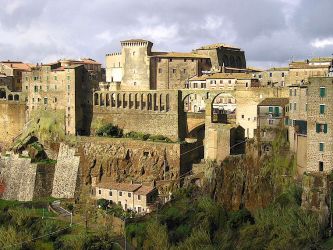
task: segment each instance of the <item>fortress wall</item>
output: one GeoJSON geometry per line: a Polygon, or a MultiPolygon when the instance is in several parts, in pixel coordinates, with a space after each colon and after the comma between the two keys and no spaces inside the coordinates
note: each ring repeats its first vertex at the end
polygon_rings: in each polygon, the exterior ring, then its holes
{"type": "Polygon", "coordinates": [[[93,124],[102,124],[111,123],[118,126],[123,129],[125,133],[132,131],[155,135],[162,135],[176,141],[180,138],[184,138],[186,127],[186,120],[181,103],[181,93],[178,91],[168,91],[124,92],[121,91],[117,92],[94,92],[94,99],[93,124]]]}
{"type": "Polygon", "coordinates": [[[52,197],[59,198],[74,198],[77,184],[77,179],[78,173],[80,160],[80,156],[78,156],[76,148],[72,148],[67,145],[62,143],[60,146],[58,156],[57,162],[55,168],[55,170],[53,182],[52,197]]]}
{"type": "Polygon", "coordinates": [[[25,122],[25,104],[23,103],[12,101],[0,100],[0,150],[8,146],[12,141],[22,130],[24,126],[25,122]]]}

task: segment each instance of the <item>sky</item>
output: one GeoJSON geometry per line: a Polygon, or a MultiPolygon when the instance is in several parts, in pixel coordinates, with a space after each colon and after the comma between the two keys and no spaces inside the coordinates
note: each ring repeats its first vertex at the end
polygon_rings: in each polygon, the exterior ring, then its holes
{"type": "Polygon", "coordinates": [[[154,44],[153,51],[171,51],[188,52],[203,45],[215,43],[223,43],[235,45],[245,51],[248,66],[267,68],[273,66],[286,66],[290,60],[301,60],[313,57],[324,56],[331,56],[333,52],[333,26],[332,22],[333,0],[122,0],[118,1],[112,0],[0,0],[0,60],[18,60],[34,63],[41,62],[45,63],[55,61],[62,58],[75,58],[90,57],[104,64],[105,54],[120,51],[120,41],[133,38],[151,40],[154,44]]]}

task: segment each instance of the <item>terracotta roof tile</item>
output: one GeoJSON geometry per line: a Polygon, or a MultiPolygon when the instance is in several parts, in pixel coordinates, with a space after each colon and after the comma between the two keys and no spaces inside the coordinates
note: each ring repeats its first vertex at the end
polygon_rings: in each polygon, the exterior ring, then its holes
{"type": "Polygon", "coordinates": [[[283,107],[289,103],[289,98],[267,98],[265,99],[257,105],[260,106],[279,106],[283,107]]]}

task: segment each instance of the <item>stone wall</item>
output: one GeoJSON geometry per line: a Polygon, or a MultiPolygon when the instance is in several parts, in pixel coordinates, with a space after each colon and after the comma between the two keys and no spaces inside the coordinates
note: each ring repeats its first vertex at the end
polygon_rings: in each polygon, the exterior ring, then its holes
{"type": "Polygon", "coordinates": [[[53,184],[55,169],[55,165],[51,164],[38,164],[36,170],[35,186],[33,195],[33,199],[37,199],[43,197],[50,197],[52,194],[53,184]]]}
{"type": "Polygon", "coordinates": [[[69,146],[65,144],[61,144],[59,150],[57,162],[55,169],[54,177],[53,182],[52,197],[59,198],[74,198],[77,187],[78,176],[80,160],[80,156],[77,155],[77,149],[69,146]]]}
{"type": "Polygon", "coordinates": [[[186,124],[185,117],[181,104],[181,95],[180,91],[138,91],[124,92],[120,91],[116,92],[106,92],[100,91],[94,93],[94,108],[93,123],[102,124],[111,123],[120,127],[126,133],[132,131],[155,135],[162,135],[176,141],[177,139],[185,137],[186,124]]]}
{"type": "Polygon", "coordinates": [[[5,191],[1,199],[10,200],[29,201],[33,199],[36,175],[36,171],[37,165],[31,163],[31,159],[27,158],[21,158],[17,155],[11,155],[7,157],[1,157],[0,162],[0,176],[3,180],[5,184],[5,191]]]}
{"type": "Polygon", "coordinates": [[[25,122],[25,104],[18,101],[14,101],[0,100],[0,152],[11,144],[14,138],[20,134],[24,126],[25,122]]]}

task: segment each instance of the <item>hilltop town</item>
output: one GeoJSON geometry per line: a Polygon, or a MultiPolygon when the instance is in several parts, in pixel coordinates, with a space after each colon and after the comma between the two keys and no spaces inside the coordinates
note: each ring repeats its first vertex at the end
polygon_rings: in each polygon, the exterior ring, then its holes
{"type": "MultiPolygon", "coordinates": [[[[191,185],[204,188],[231,210],[246,208],[251,211],[267,206],[279,191],[261,188],[254,192],[255,166],[281,156],[285,161],[281,166],[291,165],[295,168],[293,173],[283,169],[277,174],[281,180],[290,177],[290,183],[297,179],[303,188],[301,207],[318,213],[322,224],[327,226],[330,213],[330,175],[333,169],[332,117],[333,103],[333,57],[312,58],[291,62],[284,67],[261,69],[248,66],[245,53],[241,48],[221,43],[204,45],[189,52],[164,52],[154,51],[153,42],[141,39],[121,40],[121,51],[106,54],[104,69],[101,63],[91,58],[67,59],[36,64],[8,60],[0,62],[0,195],[3,200],[31,201],[51,197],[78,202],[84,193],[93,200],[106,201],[138,216],[142,216],[156,211],[173,200],[174,194],[184,187],[191,185]],[[219,172],[224,164],[245,166],[241,181],[230,182],[231,176],[237,176],[237,172],[219,172]],[[207,175],[214,165],[214,174],[207,175]],[[229,192],[219,191],[219,180],[220,186],[229,192]]],[[[267,172],[272,173],[277,170],[273,168],[267,172]]]]}

